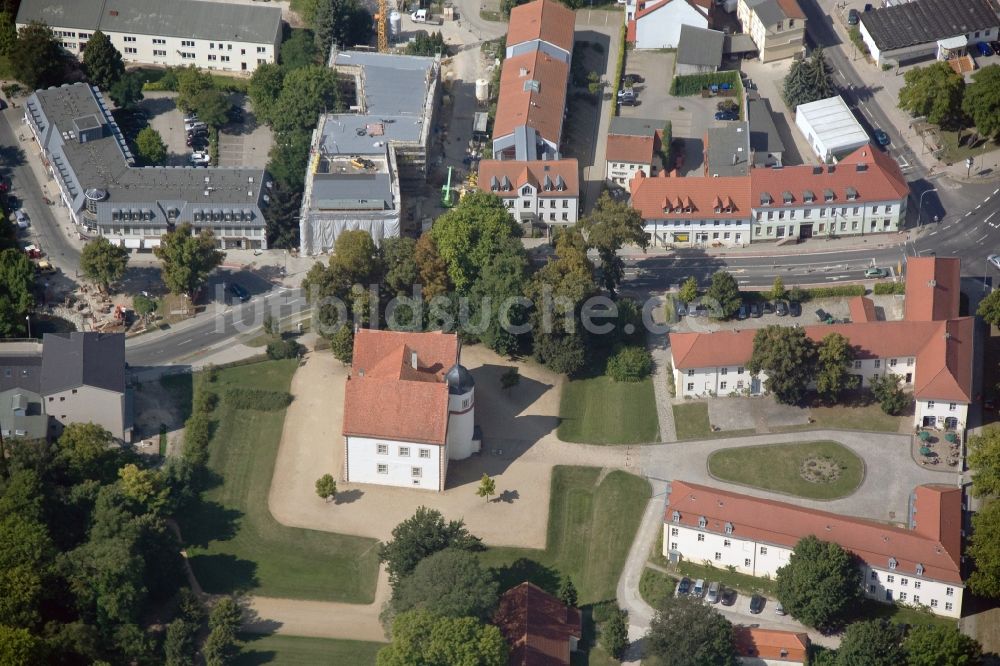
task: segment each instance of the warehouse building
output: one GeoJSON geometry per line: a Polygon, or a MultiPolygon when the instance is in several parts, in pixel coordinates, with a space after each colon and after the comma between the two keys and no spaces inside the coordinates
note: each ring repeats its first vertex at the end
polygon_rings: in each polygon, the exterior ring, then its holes
{"type": "Polygon", "coordinates": [[[800,105],[796,108],[795,123],[819,159],[824,163],[836,163],[838,158],[868,144],[870,140],[866,132],[840,95],[800,105]]]}

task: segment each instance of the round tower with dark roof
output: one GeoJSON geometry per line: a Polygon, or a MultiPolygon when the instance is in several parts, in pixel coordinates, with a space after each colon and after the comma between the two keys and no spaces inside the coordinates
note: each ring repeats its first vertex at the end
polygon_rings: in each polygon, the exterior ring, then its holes
{"type": "Polygon", "coordinates": [[[447,440],[448,460],[459,460],[468,458],[475,450],[473,439],[474,433],[475,382],[471,373],[463,365],[455,364],[447,373],[445,378],[448,384],[449,396],[449,418],[447,440]]]}

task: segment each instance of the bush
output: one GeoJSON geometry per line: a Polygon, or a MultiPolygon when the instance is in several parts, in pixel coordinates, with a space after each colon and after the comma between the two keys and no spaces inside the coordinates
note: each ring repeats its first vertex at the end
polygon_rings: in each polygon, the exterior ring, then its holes
{"type": "Polygon", "coordinates": [[[211,422],[207,413],[200,412],[192,415],[185,423],[185,428],[183,452],[183,458],[194,465],[201,466],[208,462],[208,446],[211,435],[211,422]]]}
{"type": "Polygon", "coordinates": [[[216,392],[208,389],[201,389],[196,392],[193,403],[193,411],[196,413],[209,413],[215,410],[218,404],[218,396],[216,392]]]}
{"type": "Polygon", "coordinates": [[[670,94],[674,96],[687,96],[699,94],[702,90],[710,85],[728,83],[742,96],[742,87],[739,72],[735,71],[725,71],[721,72],[675,76],[671,85],[670,94]]]}
{"type": "Polygon", "coordinates": [[[270,343],[266,346],[266,353],[268,357],[273,360],[296,358],[300,355],[303,349],[302,345],[293,339],[275,341],[270,343]]]}
{"type": "Polygon", "coordinates": [[[618,114],[619,109],[617,92],[621,87],[625,66],[625,56],[627,45],[626,35],[627,36],[625,21],[620,28],[619,41],[619,51],[614,72],[615,72],[614,85],[612,91],[612,108],[609,117],[609,128],[611,120],[618,114]]]}
{"type": "Polygon", "coordinates": [[[873,290],[873,295],[901,295],[905,294],[905,283],[899,282],[881,282],[875,284],[873,290]]]}
{"type": "Polygon", "coordinates": [[[276,411],[286,408],[292,401],[292,397],[289,393],[281,391],[273,391],[264,389],[235,387],[227,390],[225,394],[226,405],[236,409],[263,411],[276,411]]]}
{"type": "Polygon", "coordinates": [[[610,377],[617,382],[639,382],[652,372],[653,364],[651,355],[645,347],[628,346],[622,348],[608,359],[606,373],[610,377]]]}

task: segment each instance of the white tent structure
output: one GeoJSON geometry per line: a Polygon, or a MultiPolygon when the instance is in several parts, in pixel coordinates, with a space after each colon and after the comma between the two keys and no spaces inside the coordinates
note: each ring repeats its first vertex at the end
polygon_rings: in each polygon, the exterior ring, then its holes
{"type": "Polygon", "coordinates": [[[825,163],[835,163],[839,157],[869,143],[870,138],[851,110],[840,96],[836,96],[801,105],[796,108],[796,125],[821,161],[825,163]]]}

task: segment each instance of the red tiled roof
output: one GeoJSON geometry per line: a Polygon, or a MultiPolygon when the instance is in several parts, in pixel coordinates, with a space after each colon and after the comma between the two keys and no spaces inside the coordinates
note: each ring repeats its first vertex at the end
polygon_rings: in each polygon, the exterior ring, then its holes
{"type": "MultiPolygon", "coordinates": [[[[916,357],[917,369],[914,385],[914,395],[919,398],[965,402],[972,402],[972,389],[974,329],[974,318],[966,317],[943,322],[940,329],[929,340],[916,357]]],[[[918,322],[905,322],[912,326],[916,326],[918,322]]]]}
{"type": "Polygon", "coordinates": [[[536,0],[536,1],[514,7],[510,13],[506,45],[508,47],[535,40],[548,42],[563,49],[568,53],[572,52],[574,40],[575,14],[571,9],[555,0],[536,0]]]}
{"type": "Polygon", "coordinates": [[[869,298],[863,296],[860,296],[849,299],[849,310],[851,320],[856,323],[877,321],[877,317],[875,307],[873,301],[869,298]]]}
{"type": "Polygon", "coordinates": [[[822,540],[835,542],[872,566],[887,570],[890,558],[896,559],[896,572],[916,575],[917,565],[923,565],[922,577],[962,585],[960,555],[950,549],[960,539],[961,521],[961,489],[957,487],[932,485],[917,493],[913,509],[918,529],[909,530],[863,519],[800,507],[784,502],[757,498],[711,487],[674,480],[663,520],[672,525],[674,512],[678,512],[680,524],[698,529],[702,516],[707,520],[706,530],[720,534],[726,533],[726,523],[731,524],[734,537],[792,548],[801,538],[812,535],[822,540]]]}
{"type": "Polygon", "coordinates": [[[626,31],[626,41],[632,44],[634,44],[636,40],[636,34],[637,28],[635,19],[632,19],[627,22],[626,31]]]}
{"type": "Polygon", "coordinates": [[[352,372],[345,387],[343,435],[382,438],[391,440],[443,445],[446,440],[448,417],[448,387],[444,376],[459,360],[459,343],[456,335],[438,332],[414,333],[360,329],[355,334],[352,372]],[[416,368],[412,367],[414,353],[417,359],[416,368]]]}
{"type": "Polygon", "coordinates": [[[747,177],[699,177],[673,178],[665,177],[665,171],[663,176],[649,178],[638,175],[630,181],[633,208],[637,209],[645,220],[668,219],[698,219],[708,217],[716,219],[748,219],[751,213],[750,200],[750,183],[747,177]],[[690,207],[692,212],[683,212],[684,207],[690,207]],[[730,212],[721,211],[728,206],[730,212]],[[720,212],[716,213],[716,208],[720,208],[720,212]]]}
{"type": "Polygon", "coordinates": [[[563,603],[532,583],[525,582],[503,593],[494,621],[503,634],[510,647],[509,666],[570,666],[570,638],[574,637],[579,640],[582,636],[582,621],[580,611],[563,603]]]}
{"type": "Polygon", "coordinates": [[[608,134],[606,148],[606,160],[610,161],[632,163],[649,164],[653,162],[654,156],[659,147],[659,131],[647,136],[621,135],[608,134]]]}
{"type": "Polygon", "coordinates": [[[480,161],[477,185],[483,191],[490,192],[502,197],[517,197],[522,186],[529,183],[536,188],[539,197],[560,197],[579,196],[579,169],[577,159],[572,159],[545,161],[486,160],[480,161]],[[510,182],[511,187],[508,191],[503,190],[504,177],[510,182]],[[557,190],[558,177],[562,178],[564,189],[557,190]],[[494,189],[493,178],[498,181],[500,188],[494,189]],[[548,178],[550,190],[546,190],[546,178],[548,178]]]}
{"type": "Polygon", "coordinates": [[[941,320],[958,317],[960,297],[960,260],[956,258],[912,257],[907,260],[906,269],[906,285],[904,307],[905,319],[912,321],[941,320]]]}
{"type": "Polygon", "coordinates": [[[737,652],[739,656],[764,660],[776,660],[797,663],[805,663],[810,642],[807,633],[777,630],[754,628],[738,625],[733,628],[737,652]]]}
{"type": "Polygon", "coordinates": [[[787,18],[797,18],[806,19],[805,14],[796,0],[777,0],[777,3],[787,18]]]}
{"type": "Polygon", "coordinates": [[[507,58],[503,65],[499,87],[497,107],[494,124],[494,138],[504,137],[513,133],[516,127],[526,125],[537,130],[542,137],[555,145],[559,145],[566,101],[569,66],[541,51],[527,53],[507,58]],[[532,80],[538,82],[538,92],[525,88],[525,84],[532,80]]]}

